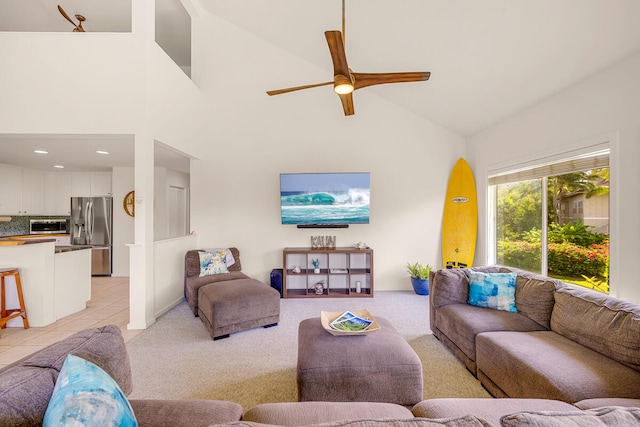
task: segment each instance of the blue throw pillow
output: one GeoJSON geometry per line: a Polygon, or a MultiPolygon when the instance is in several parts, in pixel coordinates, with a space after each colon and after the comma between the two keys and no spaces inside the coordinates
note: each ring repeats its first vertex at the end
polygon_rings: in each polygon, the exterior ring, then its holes
{"type": "Polygon", "coordinates": [[[467,269],[466,272],[469,278],[469,289],[468,304],[480,307],[506,311],[517,313],[515,302],[516,273],[483,273],[467,269]]]}
{"type": "Polygon", "coordinates": [[[106,372],[96,365],[82,358],[72,355],[67,355],[55,385],[54,390],[45,414],[43,426],[111,426],[136,427],[137,423],[130,404],[117,384],[106,372]]]}

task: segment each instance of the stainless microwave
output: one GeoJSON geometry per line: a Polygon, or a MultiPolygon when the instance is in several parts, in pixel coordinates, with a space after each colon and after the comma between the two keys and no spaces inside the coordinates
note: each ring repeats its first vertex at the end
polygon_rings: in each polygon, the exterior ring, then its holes
{"type": "Polygon", "coordinates": [[[67,234],[67,219],[31,219],[30,222],[30,234],[67,234]]]}

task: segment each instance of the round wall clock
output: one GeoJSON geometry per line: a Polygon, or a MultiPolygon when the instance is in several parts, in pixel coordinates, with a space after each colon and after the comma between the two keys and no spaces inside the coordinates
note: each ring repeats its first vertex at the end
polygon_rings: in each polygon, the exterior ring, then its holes
{"type": "Polygon", "coordinates": [[[124,210],[129,216],[133,217],[135,216],[134,195],[134,191],[129,191],[125,196],[123,200],[123,206],[124,210]]]}

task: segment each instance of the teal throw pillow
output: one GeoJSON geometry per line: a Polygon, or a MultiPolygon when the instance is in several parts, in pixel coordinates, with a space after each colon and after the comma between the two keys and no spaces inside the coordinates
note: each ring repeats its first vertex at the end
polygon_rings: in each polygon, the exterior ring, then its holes
{"type": "Polygon", "coordinates": [[[134,427],[138,425],[130,404],[116,382],[102,369],[89,361],[73,355],[67,355],[55,385],[54,390],[45,414],[43,426],[104,426],[110,426],[134,427]]]}
{"type": "Polygon", "coordinates": [[[222,274],[229,273],[226,263],[226,252],[222,251],[215,251],[211,252],[199,251],[200,267],[200,272],[199,277],[207,276],[217,274],[222,274]]]}
{"type": "Polygon", "coordinates": [[[467,268],[466,272],[469,278],[469,289],[468,304],[480,307],[512,312],[517,313],[515,302],[516,273],[481,273],[467,268]]]}

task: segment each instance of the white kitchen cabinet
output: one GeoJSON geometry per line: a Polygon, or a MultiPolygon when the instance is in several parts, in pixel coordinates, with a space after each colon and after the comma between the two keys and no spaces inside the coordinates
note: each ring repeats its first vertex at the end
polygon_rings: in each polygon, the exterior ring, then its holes
{"type": "Polygon", "coordinates": [[[107,172],[102,173],[98,172],[93,172],[95,173],[91,173],[91,196],[111,196],[112,192],[111,188],[112,174],[107,172]]]}
{"type": "Polygon", "coordinates": [[[91,194],[91,174],[83,172],[70,172],[71,178],[71,197],[89,197],[91,194]]]}
{"type": "Polygon", "coordinates": [[[70,200],[72,192],[72,177],[70,173],[62,172],[48,172],[45,185],[46,189],[45,200],[45,215],[57,215],[66,216],[70,215],[70,200]]]}
{"type": "Polygon", "coordinates": [[[21,214],[22,206],[22,168],[13,166],[0,164],[0,214],[11,215],[17,215],[21,214]]]}
{"type": "Polygon", "coordinates": [[[45,213],[45,172],[37,170],[23,169],[22,172],[22,194],[21,198],[22,202],[21,215],[41,215],[45,213]]]}
{"type": "Polygon", "coordinates": [[[71,195],[75,197],[106,196],[111,195],[111,178],[112,174],[109,172],[76,172],[71,173],[72,181],[72,190],[71,195]]]}

